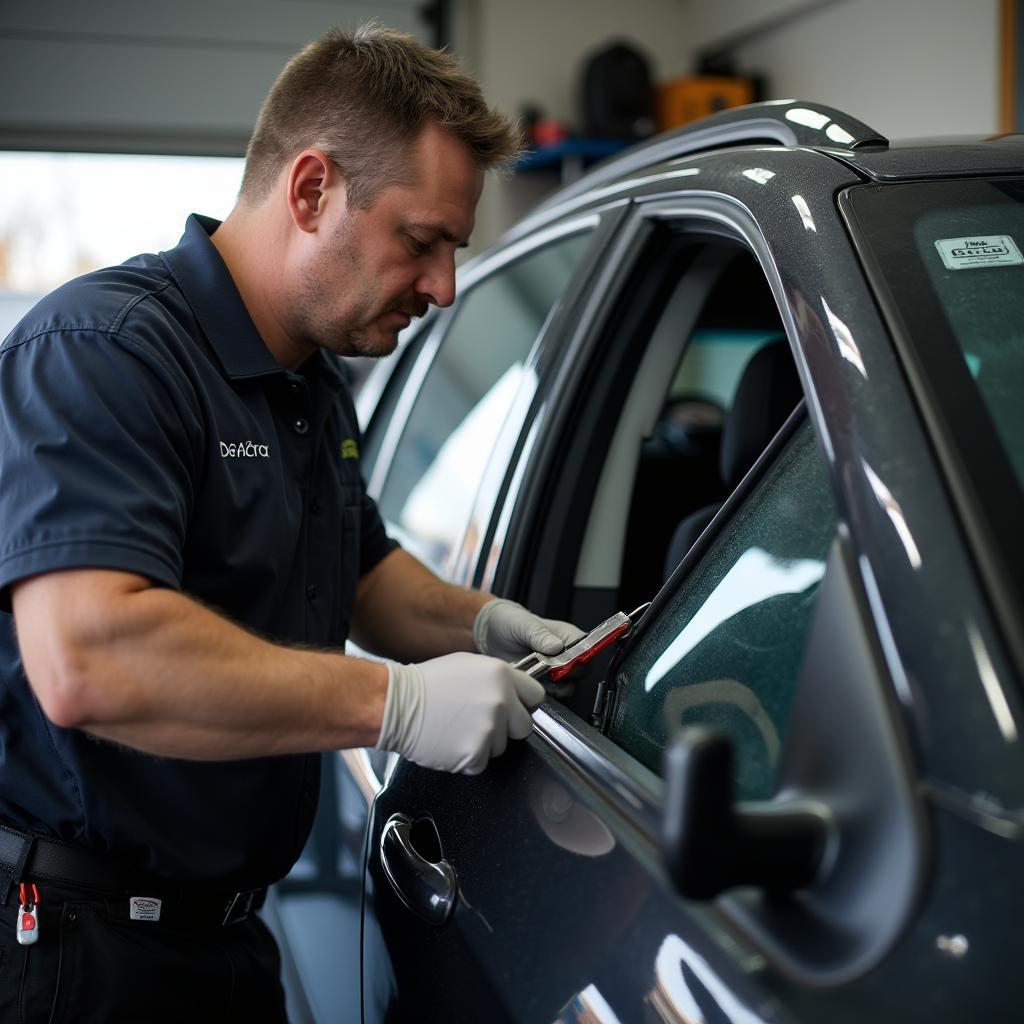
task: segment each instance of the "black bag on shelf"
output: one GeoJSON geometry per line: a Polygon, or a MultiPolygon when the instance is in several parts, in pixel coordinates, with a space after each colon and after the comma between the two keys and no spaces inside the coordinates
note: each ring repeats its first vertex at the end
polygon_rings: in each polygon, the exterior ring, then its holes
{"type": "Polygon", "coordinates": [[[653,95],[649,63],[639,51],[625,43],[614,43],[590,56],[584,65],[582,87],[582,120],[585,134],[594,137],[636,140],[649,136],[654,132],[653,95]]]}

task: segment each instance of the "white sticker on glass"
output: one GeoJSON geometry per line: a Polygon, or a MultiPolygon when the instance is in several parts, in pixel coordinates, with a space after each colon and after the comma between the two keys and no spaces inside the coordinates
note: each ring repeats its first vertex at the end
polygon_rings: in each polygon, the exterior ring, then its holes
{"type": "Polygon", "coordinates": [[[970,237],[935,240],[935,245],[946,268],[952,270],[967,269],[981,267],[1004,266],[1024,264],[1024,257],[1012,238],[1006,235],[979,235],[970,237]]]}

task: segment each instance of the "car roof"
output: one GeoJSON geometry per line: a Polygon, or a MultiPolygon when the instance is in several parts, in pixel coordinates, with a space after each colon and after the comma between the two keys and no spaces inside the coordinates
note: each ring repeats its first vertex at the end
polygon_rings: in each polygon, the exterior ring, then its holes
{"type": "Polygon", "coordinates": [[[865,123],[837,109],[818,103],[790,99],[757,103],[726,110],[635,146],[601,163],[579,179],[552,194],[506,236],[506,240],[529,232],[541,223],[554,219],[563,208],[580,207],[586,194],[624,180],[648,168],[657,174],[667,162],[731,148],[772,146],[817,150],[847,165],[865,179],[883,182],[959,176],[1020,175],[1024,164],[1024,135],[1018,134],[912,140],[894,143],[865,123]]]}

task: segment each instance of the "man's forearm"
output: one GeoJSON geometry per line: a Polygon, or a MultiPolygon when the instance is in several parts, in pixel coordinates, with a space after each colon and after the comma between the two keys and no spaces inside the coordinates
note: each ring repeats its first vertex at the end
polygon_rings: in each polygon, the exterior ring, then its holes
{"type": "Polygon", "coordinates": [[[47,714],[58,723],[158,755],[219,760],[370,745],[377,740],[387,692],[386,667],[339,654],[284,647],[262,640],[183,595],[119,573],[85,572],[56,574],[20,583],[14,591],[15,615],[26,672],[47,714]],[[52,636],[51,622],[61,621],[60,636],[52,636]]]}
{"type": "Polygon", "coordinates": [[[445,583],[405,551],[398,549],[391,553],[360,581],[353,624],[353,639],[363,648],[383,656],[405,661],[418,661],[457,651],[474,652],[473,624],[480,609],[492,599],[492,595],[445,583]]]}

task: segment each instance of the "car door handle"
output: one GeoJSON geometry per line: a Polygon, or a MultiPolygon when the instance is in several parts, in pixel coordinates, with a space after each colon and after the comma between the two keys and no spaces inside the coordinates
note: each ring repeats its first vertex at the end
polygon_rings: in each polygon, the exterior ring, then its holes
{"type": "Polygon", "coordinates": [[[385,824],[379,844],[381,864],[388,879],[396,894],[406,907],[431,924],[439,926],[445,923],[453,911],[458,888],[454,870],[448,862],[440,857],[440,843],[432,822],[426,820],[415,824],[404,815],[395,814],[385,824]],[[414,827],[421,830],[429,829],[433,833],[431,845],[438,850],[439,860],[432,860],[418,851],[414,842],[414,827]]]}

